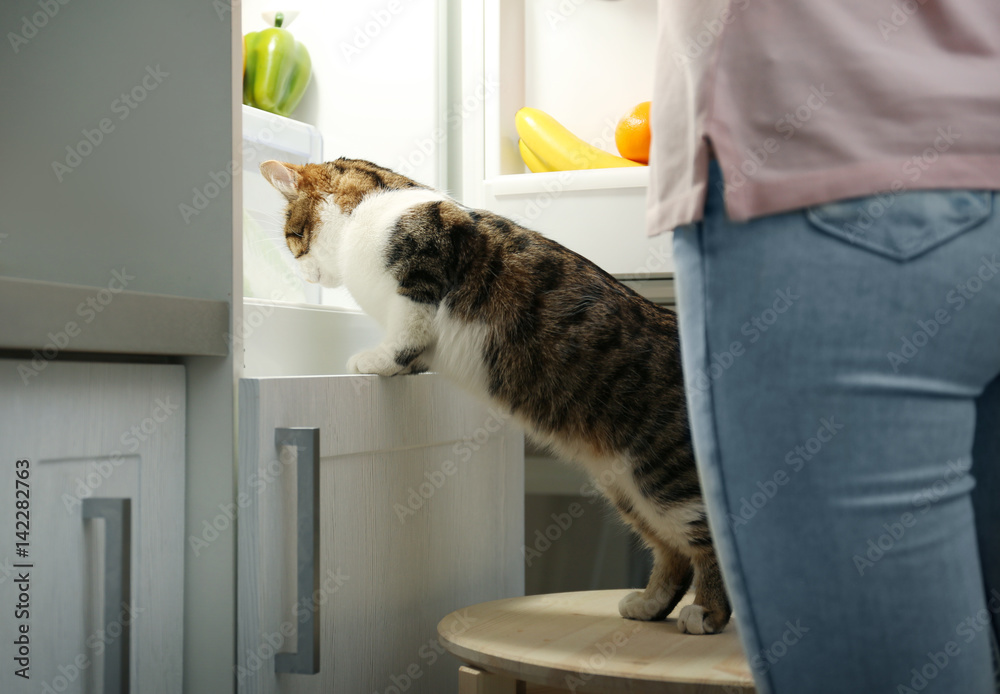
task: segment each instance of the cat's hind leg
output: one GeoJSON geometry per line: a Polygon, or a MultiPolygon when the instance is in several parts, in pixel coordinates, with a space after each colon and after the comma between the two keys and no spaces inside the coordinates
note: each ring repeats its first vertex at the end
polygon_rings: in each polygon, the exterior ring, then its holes
{"type": "Polygon", "coordinates": [[[654,564],[646,589],[628,594],[619,603],[619,612],[624,618],[646,621],[662,620],[673,611],[692,583],[693,571],[691,559],[659,540],[646,538],[653,551],[654,564]]]}
{"type": "Polygon", "coordinates": [[[375,347],[355,354],[348,360],[348,370],[354,373],[369,373],[387,376],[426,370],[426,366],[418,359],[434,340],[433,320],[437,310],[437,304],[418,302],[401,295],[396,295],[390,298],[385,339],[375,347]]]}
{"type": "Polygon", "coordinates": [[[693,561],[696,572],[696,594],[694,603],[683,607],[678,617],[678,627],[681,632],[692,634],[710,634],[722,631],[730,619],[732,610],[728,599],[716,556],[710,546],[704,550],[694,555],[693,561]]]}

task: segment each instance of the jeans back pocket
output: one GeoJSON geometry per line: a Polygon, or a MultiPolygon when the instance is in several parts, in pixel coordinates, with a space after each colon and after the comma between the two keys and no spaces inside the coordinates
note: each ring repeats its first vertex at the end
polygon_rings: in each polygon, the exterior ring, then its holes
{"type": "Polygon", "coordinates": [[[991,215],[993,193],[988,191],[948,190],[919,190],[896,193],[888,192],[865,197],[849,199],[812,207],[806,209],[806,217],[815,228],[892,259],[902,261],[914,258],[960,234],[979,225],[991,215]]]}

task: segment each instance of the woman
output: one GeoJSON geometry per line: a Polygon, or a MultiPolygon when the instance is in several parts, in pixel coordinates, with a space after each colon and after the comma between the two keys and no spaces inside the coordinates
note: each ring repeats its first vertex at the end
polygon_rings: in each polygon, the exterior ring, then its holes
{"type": "Polygon", "coordinates": [[[935,692],[978,694],[995,691],[991,650],[1000,606],[1000,214],[1000,39],[1000,3],[977,0],[859,0],[830,3],[778,3],[773,0],[662,1],[653,113],[653,148],[648,230],[653,234],[673,230],[683,357],[695,446],[712,527],[740,632],[760,693],[935,692]]]}

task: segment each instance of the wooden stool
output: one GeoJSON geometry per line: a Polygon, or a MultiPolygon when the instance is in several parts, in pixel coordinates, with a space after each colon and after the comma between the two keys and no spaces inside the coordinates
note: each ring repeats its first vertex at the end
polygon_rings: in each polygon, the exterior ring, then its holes
{"type": "MultiPolygon", "coordinates": [[[[732,622],[720,635],[681,635],[673,618],[662,622],[642,622],[622,619],[616,605],[629,590],[605,590],[520,597],[478,604],[449,614],[437,625],[442,646],[467,664],[459,669],[459,694],[551,694],[570,692],[685,694],[749,694],[754,692],[752,677],[732,622]]],[[[674,612],[694,598],[689,593],[674,612]]]]}

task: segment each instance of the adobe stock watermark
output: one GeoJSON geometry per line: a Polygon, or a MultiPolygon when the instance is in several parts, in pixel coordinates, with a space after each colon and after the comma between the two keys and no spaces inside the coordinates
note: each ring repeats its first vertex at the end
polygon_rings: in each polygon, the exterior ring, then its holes
{"type": "Polygon", "coordinates": [[[551,513],[552,522],[543,529],[536,529],[532,546],[522,545],[522,553],[526,566],[530,567],[533,561],[539,558],[551,547],[553,543],[557,542],[572,525],[575,520],[583,516],[585,507],[576,502],[571,502],[564,513],[551,513]]]}
{"type": "Polygon", "coordinates": [[[402,175],[412,178],[417,168],[426,163],[447,140],[449,132],[455,132],[465,120],[480,112],[486,100],[499,91],[499,81],[495,75],[488,75],[477,83],[472,92],[459,101],[451,104],[445,112],[445,125],[434,129],[430,134],[415,141],[412,149],[408,154],[400,156],[395,170],[402,175]]]}
{"type": "Polygon", "coordinates": [[[979,266],[965,282],[957,283],[953,289],[949,291],[945,297],[946,306],[937,309],[929,318],[916,320],[917,329],[909,336],[901,336],[898,351],[889,351],[886,356],[893,373],[899,373],[901,367],[907,364],[951,322],[953,315],[961,311],[1000,271],[996,253],[990,258],[983,255],[979,266]]]}
{"type": "Polygon", "coordinates": [[[863,554],[858,553],[852,556],[852,561],[860,576],[864,576],[866,571],[872,568],[893,549],[906,534],[933,506],[948,495],[957,483],[967,481],[972,464],[971,458],[962,458],[955,461],[948,461],[946,465],[947,469],[943,476],[926,488],[917,493],[912,500],[913,511],[902,512],[895,520],[883,523],[880,530],[885,530],[875,537],[871,537],[867,540],[866,549],[863,554]]]}
{"type": "Polygon", "coordinates": [[[318,612],[321,606],[325,605],[335,593],[346,584],[350,577],[341,573],[339,566],[336,570],[328,570],[318,588],[310,595],[297,600],[293,606],[294,619],[283,621],[276,630],[261,634],[256,648],[246,648],[244,656],[244,663],[239,663],[233,667],[238,683],[242,684],[248,677],[257,672],[271,661],[282,649],[287,641],[297,634],[297,625],[305,622],[311,614],[318,612]]]}
{"type": "Polygon", "coordinates": [[[706,51],[712,48],[722,34],[726,26],[732,23],[736,18],[736,12],[745,10],[750,4],[750,0],[732,0],[717,17],[704,21],[699,31],[691,36],[685,41],[680,49],[673,52],[675,63],[686,64],[706,55],[706,51]]]}
{"type": "Polygon", "coordinates": [[[707,391],[711,386],[712,382],[717,380],[736,364],[737,360],[747,352],[747,346],[757,343],[770,328],[777,323],[781,315],[787,312],[801,296],[793,291],[791,287],[775,290],[775,297],[771,305],[742,324],[739,332],[748,338],[746,346],[741,340],[735,340],[720,352],[713,352],[710,357],[708,366],[697,371],[687,385],[703,392],[707,391]]]}
{"type": "Polygon", "coordinates": [[[239,163],[234,160],[225,167],[217,171],[209,172],[207,181],[200,186],[191,188],[193,193],[190,203],[179,203],[178,209],[185,224],[190,225],[193,218],[197,216],[208,207],[210,203],[232,184],[234,180],[240,176],[242,172],[239,163]]]}
{"type": "Polygon", "coordinates": [[[803,626],[800,619],[796,619],[794,623],[790,620],[785,623],[786,628],[779,638],[766,647],[751,655],[748,659],[748,663],[751,669],[760,674],[766,673],[788,653],[790,648],[799,643],[810,630],[808,626],[803,626]]]}
{"type": "Polygon", "coordinates": [[[752,492],[748,497],[742,495],[737,513],[727,512],[727,520],[735,533],[739,527],[745,526],[778,494],[779,490],[790,482],[793,475],[803,469],[807,464],[817,457],[821,450],[845,428],[845,424],[839,422],[836,416],[821,417],[815,435],[808,438],[788,451],[783,460],[791,470],[791,474],[784,469],[777,469],[770,478],[756,483],[757,491],[752,492]]]}
{"type": "Polygon", "coordinates": [[[226,14],[239,10],[242,4],[240,0],[213,0],[212,5],[220,21],[224,20],[226,14]]]}
{"type": "Polygon", "coordinates": [[[897,2],[893,3],[891,11],[887,18],[881,18],[875,23],[884,41],[888,41],[889,37],[900,30],[927,0],[902,0],[902,2],[897,2]]]}
{"type": "MultiPolygon", "coordinates": [[[[389,676],[390,684],[380,692],[376,689],[373,694],[403,694],[411,689],[447,651],[441,644],[437,637],[430,639],[421,645],[417,652],[417,659],[411,663],[402,672],[389,676]]],[[[469,615],[467,608],[453,613],[453,618],[444,631],[453,636],[457,636],[463,633],[480,620],[469,615]]]]}
{"type": "Polygon", "coordinates": [[[842,228],[849,240],[854,241],[868,233],[877,220],[881,219],[895,203],[900,194],[909,192],[909,186],[916,183],[962,135],[951,126],[937,128],[933,141],[922,151],[903,162],[900,172],[901,176],[896,178],[890,183],[888,191],[876,193],[868,197],[859,209],[854,222],[845,222],[842,228]]]}
{"type": "Polygon", "coordinates": [[[623,477],[632,477],[632,468],[620,458],[615,458],[612,463],[608,466],[598,475],[592,476],[590,480],[582,485],[579,494],[593,504],[596,500],[608,497],[608,491],[617,480],[623,477]]]}
{"type": "MultiPolygon", "coordinates": [[[[51,165],[58,181],[62,182],[66,176],[74,171],[103,143],[107,136],[113,133],[118,125],[111,117],[100,118],[94,128],[82,128],[83,138],[74,145],[66,145],[66,157],[62,161],[54,160],[51,165]]],[[[111,113],[118,116],[118,122],[123,121],[155,90],[170,76],[157,65],[155,67],[147,65],[145,74],[136,85],[113,100],[110,105],[111,113]]]]}
{"type": "Polygon", "coordinates": [[[931,144],[922,151],[904,162],[901,168],[901,173],[912,183],[917,182],[926,171],[939,159],[940,155],[948,151],[962,136],[953,126],[937,127],[936,135],[931,144]]]}
{"type": "Polygon", "coordinates": [[[553,9],[547,9],[544,14],[545,19],[551,29],[557,29],[573,15],[583,5],[590,1],[588,0],[560,0],[559,4],[553,9]]]}
{"type": "Polygon", "coordinates": [[[49,680],[42,682],[39,691],[43,694],[63,694],[94,665],[94,659],[101,656],[110,645],[127,633],[126,627],[130,627],[146,609],[123,602],[119,619],[96,630],[83,640],[87,651],[78,653],[70,663],[60,664],[57,668],[60,673],[49,680]]]}
{"type": "Polygon", "coordinates": [[[9,557],[5,557],[2,565],[0,565],[0,585],[2,585],[15,574],[15,569],[9,557]]]}
{"type": "MultiPolygon", "coordinates": [[[[522,554],[528,567],[552,547],[567,532],[574,522],[585,514],[586,509],[579,502],[571,502],[564,512],[550,514],[551,521],[543,528],[536,528],[533,539],[530,544],[526,542],[522,547],[522,554]]],[[[593,476],[580,486],[579,494],[592,505],[600,500],[605,502],[611,498],[608,492],[617,481],[623,478],[632,478],[632,468],[620,458],[616,458],[597,475],[593,476]]]]}
{"type": "MultiPolygon", "coordinates": [[[[520,223],[525,224],[536,221],[548,207],[567,190],[576,176],[579,169],[552,172],[542,185],[543,191],[537,194],[526,202],[522,214],[514,219],[520,223]]],[[[615,131],[617,122],[609,118],[604,123],[602,131],[588,142],[594,148],[608,152],[617,151],[615,144],[615,131]]],[[[580,158],[587,158],[585,154],[580,158]]],[[[586,163],[581,160],[580,164],[586,163]]]]}
{"type": "MultiPolygon", "coordinates": [[[[267,303],[243,304],[251,307],[240,315],[234,316],[233,331],[224,333],[223,337],[231,354],[244,349],[247,342],[258,329],[262,327],[275,312],[275,305],[267,303]]],[[[287,285],[285,288],[279,287],[271,289],[269,296],[270,301],[282,301],[288,299],[290,291],[298,286],[298,277],[292,273],[282,273],[282,281],[287,285]]]]}
{"type": "Polygon", "coordinates": [[[363,24],[355,26],[352,37],[350,41],[342,40],[339,45],[340,50],[345,62],[349,64],[374,42],[393,22],[395,18],[403,12],[405,5],[401,0],[389,0],[382,8],[370,10],[369,17],[363,24]]]}
{"type": "Polygon", "coordinates": [[[15,54],[19,52],[22,46],[27,45],[59,12],[62,6],[69,4],[70,0],[37,0],[36,4],[40,9],[32,14],[23,16],[19,32],[8,32],[7,37],[15,54]]]}
{"type": "Polygon", "coordinates": [[[917,694],[927,688],[962,652],[962,644],[969,644],[985,631],[989,633],[992,616],[1000,615],[1000,591],[991,589],[987,605],[976,613],[967,617],[957,624],[955,630],[956,639],[949,640],[942,645],[941,650],[927,652],[924,662],[910,671],[908,680],[897,685],[896,694],[917,694]]]}
{"type": "Polygon", "coordinates": [[[202,213],[224,191],[242,177],[242,160],[252,161],[258,158],[259,148],[269,148],[275,140],[276,135],[284,131],[288,126],[289,120],[273,114],[263,114],[267,125],[255,134],[256,141],[243,140],[240,160],[234,159],[218,170],[207,173],[207,180],[200,185],[192,187],[192,196],[189,203],[179,203],[178,209],[182,219],[189,227],[191,220],[202,213]]]}
{"type": "Polygon", "coordinates": [[[649,248],[645,262],[634,270],[631,279],[638,280],[648,279],[652,276],[668,272],[673,270],[675,266],[672,246],[670,240],[664,240],[663,242],[649,248]]]}
{"type": "Polygon", "coordinates": [[[568,188],[574,177],[572,171],[563,170],[555,172],[542,183],[543,190],[526,202],[521,219],[521,223],[526,224],[533,222],[539,218],[564,191],[568,188]]]}
{"type": "Polygon", "coordinates": [[[578,655],[579,663],[574,672],[566,673],[563,686],[571,692],[575,692],[580,688],[586,686],[589,681],[605,667],[621,648],[625,647],[636,634],[645,628],[646,622],[625,620],[629,625],[617,630],[608,636],[588,647],[586,653],[578,655]]]}
{"type": "Polygon", "coordinates": [[[741,163],[730,166],[723,182],[719,184],[727,194],[740,189],[763,169],[769,159],[781,149],[783,141],[789,140],[804,127],[826,104],[836,94],[821,83],[818,87],[814,85],[810,85],[810,92],[802,103],[776,120],[773,127],[777,135],[781,135],[781,140],[769,137],[765,139],[757,146],[746,147],[744,151],[745,157],[741,163]]]}
{"type": "Polygon", "coordinates": [[[258,470],[249,474],[245,487],[251,491],[240,491],[233,502],[218,504],[218,512],[210,519],[203,519],[200,533],[189,535],[188,540],[189,547],[196,558],[223,534],[231,528],[239,516],[240,511],[247,508],[296,461],[295,455],[291,455],[292,447],[284,447],[277,458],[272,458],[258,470]]]}
{"type": "Polygon", "coordinates": [[[124,266],[119,270],[114,270],[106,287],[100,289],[77,305],[75,313],[82,321],[68,320],[59,330],[47,333],[48,341],[41,349],[31,350],[32,357],[30,361],[19,363],[17,369],[24,385],[28,385],[31,379],[39,375],[61,352],[69,347],[73,339],[79,336],[85,327],[89,324],[112,303],[114,296],[122,292],[136,276],[128,274],[124,266]]]}
{"type": "MultiPolygon", "coordinates": [[[[453,458],[442,462],[441,466],[436,470],[424,472],[424,481],[415,487],[408,488],[405,503],[394,502],[393,509],[400,523],[404,524],[410,517],[415,516],[436,493],[445,486],[446,482],[457,473],[458,469],[453,458]]],[[[501,430],[506,422],[511,418],[510,414],[490,408],[486,420],[470,434],[452,446],[452,455],[465,464],[472,459],[473,454],[482,448],[495,434],[501,430]]]]}
{"type": "Polygon", "coordinates": [[[82,505],[82,500],[91,497],[102,485],[124,462],[128,457],[133,455],[139,450],[140,446],[154,436],[162,425],[167,421],[180,409],[180,405],[167,396],[163,398],[155,398],[149,415],[140,420],[119,436],[120,449],[113,450],[108,456],[93,460],[89,470],[81,477],[76,479],[76,486],[73,494],[63,492],[61,499],[67,513],[77,513],[82,505]]]}
{"type": "MultiPolygon", "coordinates": [[[[178,207],[181,217],[185,224],[190,226],[191,220],[199,215],[203,211],[242,174],[240,163],[233,159],[228,165],[217,171],[209,172],[208,181],[199,186],[192,187],[192,197],[189,204],[185,203],[179,203],[178,207]]],[[[248,148],[244,145],[244,152],[248,148]]]]}

